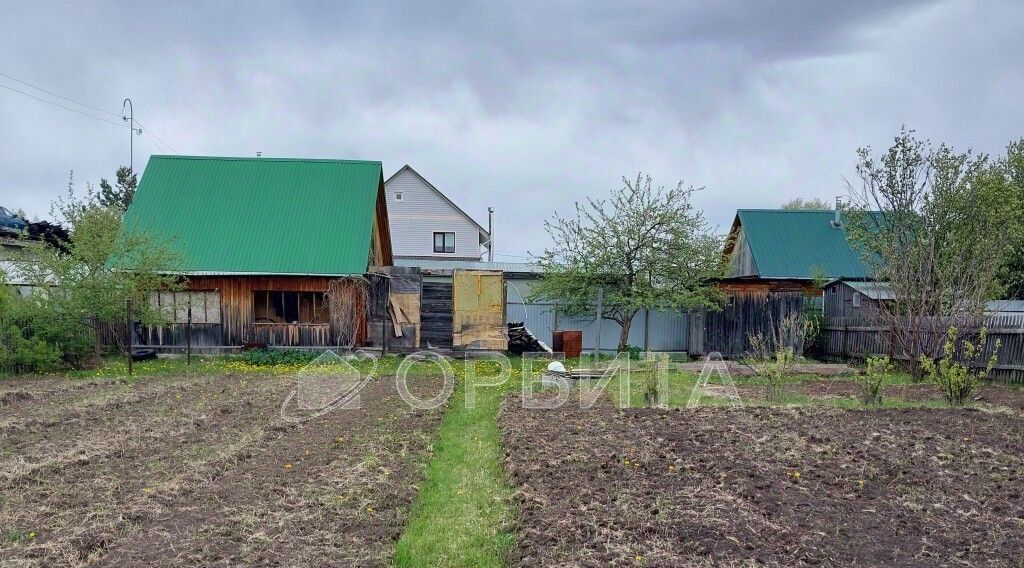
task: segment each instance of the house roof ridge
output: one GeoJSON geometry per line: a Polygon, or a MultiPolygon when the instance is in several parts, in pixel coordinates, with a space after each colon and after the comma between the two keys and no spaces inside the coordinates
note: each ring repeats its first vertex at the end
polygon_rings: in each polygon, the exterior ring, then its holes
{"type": "Polygon", "coordinates": [[[376,160],[342,159],[328,158],[279,157],[253,156],[222,156],[200,155],[166,154],[152,154],[150,158],[185,160],[233,161],[251,161],[255,162],[259,161],[270,162],[292,162],[315,163],[319,162],[328,163],[345,163],[375,165],[382,165],[382,161],[376,160]]]}

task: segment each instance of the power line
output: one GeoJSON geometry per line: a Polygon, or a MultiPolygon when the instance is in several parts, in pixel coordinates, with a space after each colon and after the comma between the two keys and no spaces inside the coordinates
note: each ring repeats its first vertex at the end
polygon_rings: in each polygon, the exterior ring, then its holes
{"type": "Polygon", "coordinates": [[[147,133],[147,135],[154,139],[161,144],[167,148],[173,153],[178,153],[170,144],[166,142],[158,136],[145,126],[135,120],[135,123],[147,133]]]}
{"type": "Polygon", "coordinates": [[[119,123],[76,109],[68,107],[59,103],[41,98],[7,85],[0,84],[0,87],[4,88],[31,98],[35,100],[56,106],[65,110],[71,111],[90,118],[111,124],[118,127],[124,127],[128,125],[119,123]]]}
{"type": "MultiPolygon", "coordinates": [[[[165,143],[163,143],[154,135],[147,129],[140,124],[140,126],[144,132],[157,148],[161,152],[167,151],[165,147],[173,153],[177,153],[170,146],[165,143]]],[[[139,123],[136,121],[137,125],[139,123]]]]}
{"type": "Polygon", "coordinates": [[[0,76],[7,78],[21,84],[40,91],[54,97],[103,113],[119,118],[123,118],[122,115],[87,104],[68,97],[57,94],[22,80],[16,78],[1,72],[0,71],[0,76]]]}
{"type": "MultiPolygon", "coordinates": [[[[108,115],[126,120],[124,116],[56,93],[4,73],[0,71],[0,76],[16,82],[56,98],[108,115]]],[[[56,102],[44,99],[12,87],[0,83],[0,87],[25,95],[35,100],[56,106],[60,108],[117,126],[123,127],[128,125],[118,123],[77,109],[71,108],[56,102]]],[[[173,153],[178,152],[170,145],[145,126],[138,121],[133,119],[133,123],[144,130],[160,151],[165,147],[173,153]]]]}

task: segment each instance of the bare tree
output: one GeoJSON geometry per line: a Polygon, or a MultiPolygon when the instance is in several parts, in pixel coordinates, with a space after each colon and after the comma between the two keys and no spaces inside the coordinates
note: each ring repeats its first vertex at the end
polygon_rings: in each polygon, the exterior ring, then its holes
{"type": "Polygon", "coordinates": [[[909,361],[915,378],[923,375],[919,362],[920,356],[937,357],[946,332],[952,325],[979,327],[986,302],[999,290],[998,274],[1010,241],[1006,236],[1017,233],[1018,192],[1012,191],[1003,160],[991,161],[987,156],[959,153],[944,145],[933,148],[929,142],[916,139],[913,131],[904,128],[890,149],[876,160],[868,147],[858,150],[857,184],[847,183],[851,204],[847,217],[849,238],[859,247],[873,277],[891,283],[894,300],[881,303],[876,315],[891,332],[894,355],[909,361]]]}

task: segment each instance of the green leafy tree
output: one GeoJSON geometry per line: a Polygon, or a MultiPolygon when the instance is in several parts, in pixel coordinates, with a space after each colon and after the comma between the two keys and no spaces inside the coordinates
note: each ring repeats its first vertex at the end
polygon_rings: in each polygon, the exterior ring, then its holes
{"type": "Polygon", "coordinates": [[[858,150],[858,185],[849,184],[850,204],[847,225],[848,235],[858,247],[873,277],[890,283],[895,300],[881,303],[875,313],[891,330],[897,355],[911,362],[912,375],[922,379],[921,357],[937,357],[944,334],[955,323],[980,326],[986,302],[1000,292],[999,273],[1015,235],[1019,234],[1019,194],[1012,188],[1005,161],[965,152],[959,153],[944,144],[937,147],[916,138],[912,130],[903,129],[891,148],[877,159],[868,148],[858,150]]]}
{"type": "MultiPolygon", "coordinates": [[[[63,251],[42,243],[32,243],[31,250],[32,262],[26,263],[28,275],[42,292],[33,296],[40,310],[47,312],[56,324],[71,332],[84,330],[91,340],[91,355],[96,358],[101,354],[103,330],[114,324],[124,321],[126,300],[133,299],[132,319],[147,324],[162,321],[161,314],[150,307],[149,296],[152,291],[181,289],[179,279],[174,273],[180,268],[181,259],[168,242],[157,241],[136,228],[122,225],[123,212],[117,205],[104,205],[90,187],[85,196],[77,196],[70,181],[67,195],[54,203],[54,213],[70,230],[70,241],[63,251]]],[[[70,363],[81,363],[80,357],[72,356],[70,363]]]]}
{"type": "Polygon", "coordinates": [[[800,198],[796,198],[782,204],[781,209],[786,210],[831,210],[833,206],[818,198],[812,198],[808,199],[800,198]]]}
{"type": "Polygon", "coordinates": [[[634,317],[642,309],[717,309],[724,300],[723,294],[712,281],[723,274],[725,266],[721,254],[723,240],[712,232],[702,213],[693,206],[692,197],[696,189],[680,183],[672,189],[654,188],[650,176],[638,174],[635,180],[623,179],[623,187],[612,191],[608,199],[589,198],[585,203],[576,202],[574,218],[556,214],[544,224],[553,244],[538,260],[545,273],[530,296],[558,301],[560,312],[569,315],[594,315],[599,291],[602,296],[602,317],[620,324],[619,351],[628,348],[628,336],[634,317]]]}
{"type": "Polygon", "coordinates": [[[99,185],[100,189],[96,196],[99,204],[105,207],[113,207],[118,209],[122,212],[126,211],[133,199],[137,185],[137,174],[130,168],[122,165],[116,172],[116,183],[112,186],[106,178],[101,178],[99,185]]]}
{"type": "MultiPolygon", "coordinates": [[[[1013,238],[1000,274],[1000,280],[1005,288],[1005,298],[1024,300],[1024,231],[1013,238]]],[[[1017,201],[1024,204],[1024,137],[1008,145],[1005,163],[1006,173],[1017,196],[1017,201]]],[[[1024,227],[1024,208],[1018,209],[1017,222],[1018,226],[1024,227]]]]}

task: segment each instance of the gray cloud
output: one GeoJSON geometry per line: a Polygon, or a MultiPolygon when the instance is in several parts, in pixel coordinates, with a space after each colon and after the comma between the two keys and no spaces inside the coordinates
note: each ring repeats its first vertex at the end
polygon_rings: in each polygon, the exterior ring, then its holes
{"type": "MultiPolygon", "coordinates": [[[[935,139],[994,153],[1024,132],[1024,65],[1016,54],[1024,50],[1024,10],[1015,2],[829,2],[807,2],[631,3],[562,2],[529,5],[474,3],[375,3],[364,5],[246,3],[203,5],[113,3],[7,7],[0,28],[0,71],[117,114],[124,96],[133,97],[138,119],[179,154],[272,155],[381,159],[388,174],[408,162],[483,222],[487,205],[495,205],[499,254],[519,255],[544,248],[543,219],[586,196],[603,193],[640,168],[665,185],[680,179],[708,188],[697,198],[715,224],[727,226],[736,207],[770,207],[796,196],[827,198],[841,192],[859,145],[884,146],[904,122],[935,139]]],[[[74,168],[77,179],[96,181],[128,161],[128,131],[0,89],[0,120],[5,148],[0,154],[0,203],[43,216],[74,168]]],[[[147,134],[135,138],[137,168],[150,154],[170,151],[147,134]]]]}

